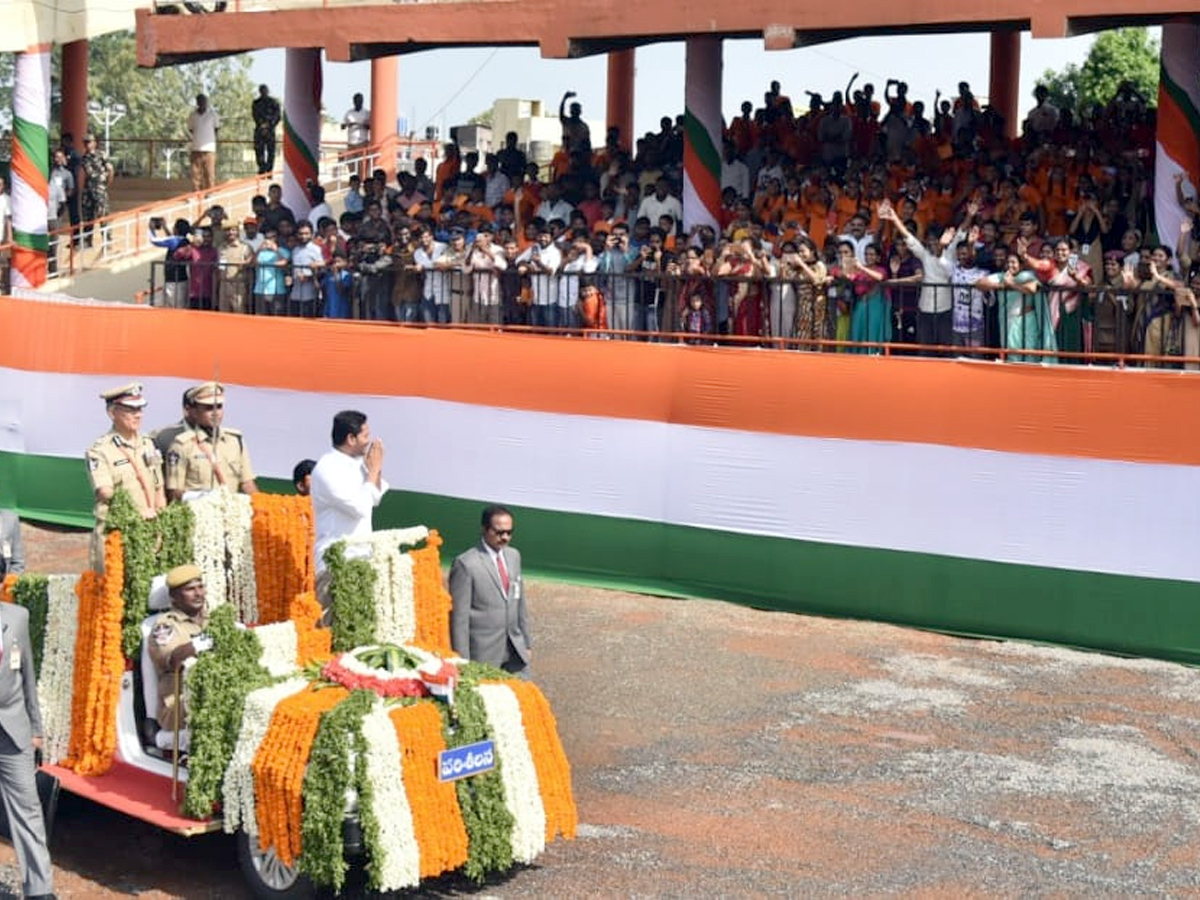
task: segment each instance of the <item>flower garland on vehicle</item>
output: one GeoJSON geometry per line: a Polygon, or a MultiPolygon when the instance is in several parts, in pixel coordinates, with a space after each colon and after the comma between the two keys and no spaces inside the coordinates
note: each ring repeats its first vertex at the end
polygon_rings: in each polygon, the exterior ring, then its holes
{"type": "Polygon", "coordinates": [[[572,791],[570,767],[557,730],[557,724],[549,703],[536,685],[528,681],[513,679],[504,682],[518,699],[525,734],[536,771],[540,795],[545,813],[547,842],[559,835],[571,840],[575,837],[578,823],[578,814],[572,791]]]}
{"type": "Polygon", "coordinates": [[[252,629],[262,648],[262,652],[259,661],[272,677],[281,677],[289,675],[298,669],[298,656],[299,634],[295,623],[288,620],[266,625],[261,625],[252,629]]]}
{"type": "Polygon", "coordinates": [[[370,885],[376,891],[389,892],[417,886],[420,879],[420,855],[415,830],[413,813],[404,785],[405,774],[401,750],[395,729],[382,702],[377,700],[370,712],[364,717],[361,727],[365,750],[358,766],[364,780],[371,788],[370,802],[365,804],[360,791],[360,813],[365,841],[370,850],[367,868],[370,885]]]}
{"type": "Polygon", "coordinates": [[[209,492],[189,503],[195,522],[193,541],[193,561],[203,572],[210,611],[226,602],[233,603],[242,622],[257,621],[257,599],[252,538],[252,510],[250,496],[221,488],[209,492]]]}
{"type": "Polygon", "coordinates": [[[360,558],[347,558],[345,542],[336,542],[325,551],[324,558],[329,575],[333,615],[332,646],[335,651],[344,651],[376,642],[375,614],[372,605],[375,590],[376,572],[368,560],[360,558]]]}
{"type": "Polygon", "coordinates": [[[14,604],[24,607],[28,613],[28,628],[33,658],[35,674],[40,672],[47,621],[49,579],[46,575],[24,574],[19,577],[13,589],[14,604]]]}
{"type": "MultiPolygon", "coordinates": [[[[365,743],[362,736],[362,720],[377,702],[375,694],[367,690],[353,690],[348,697],[334,708],[322,714],[311,748],[303,780],[304,803],[301,830],[302,853],[299,857],[299,869],[316,883],[332,887],[339,893],[344,883],[347,868],[342,830],[347,795],[352,788],[372,787],[364,776],[362,765],[355,762],[365,754],[365,743]]],[[[360,815],[365,804],[359,795],[360,815]]],[[[366,808],[370,809],[369,796],[366,808]]]]}
{"type": "Polygon", "coordinates": [[[125,660],[122,650],[122,630],[124,569],[120,533],[108,532],[104,545],[104,575],[90,571],[83,573],[77,587],[80,605],[75,667],[72,694],[72,725],[69,757],[65,764],[81,775],[99,775],[109,770],[116,747],[116,711],[125,660]]]}
{"type": "Polygon", "coordinates": [[[453,690],[453,685],[458,677],[458,668],[453,664],[418,648],[393,645],[373,645],[335,656],[321,667],[320,676],[324,681],[339,684],[351,690],[367,689],[383,697],[425,697],[430,695],[432,685],[441,692],[453,690]]]}
{"type": "Polygon", "coordinates": [[[310,689],[284,699],[276,706],[266,733],[253,760],[252,766],[259,847],[264,850],[272,848],[285,865],[293,865],[301,854],[302,844],[301,830],[304,774],[309,762],[309,752],[323,713],[335,707],[349,695],[345,689],[336,686],[315,690],[310,689]]]}
{"type": "Polygon", "coordinates": [[[12,592],[18,577],[15,573],[9,573],[4,576],[2,584],[0,584],[0,602],[13,604],[14,600],[12,592]]]}
{"type": "Polygon", "coordinates": [[[314,517],[311,500],[308,496],[277,495],[259,492],[250,496],[253,513],[251,526],[258,608],[258,622],[267,624],[288,618],[289,603],[296,595],[314,590],[313,545],[314,541],[314,517]]]}
{"type": "Polygon", "coordinates": [[[410,551],[413,564],[416,627],[411,643],[442,655],[452,654],[449,625],[451,604],[451,596],[444,583],[439,550],[443,542],[437,530],[430,530],[424,546],[410,551]]]}
{"type": "MultiPolygon", "coordinates": [[[[464,869],[465,875],[480,883],[489,871],[505,871],[513,865],[512,834],[515,820],[505,804],[503,774],[505,761],[498,745],[496,751],[496,765],[493,770],[455,782],[462,816],[469,838],[469,855],[464,869]]],[[[445,735],[446,747],[453,748],[486,740],[492,736],[485,706],[477,688],[478,680],[469,666],[464,666],[453,709],[454,729],[447,715],[445,735]]]]}
{"type": "Polygon", "coordinates": [[[480,683],[476,688],[485,708],[488,722],[494,734],[496,752],[504,761],[503,794],[505,805],[512,818],[511,849],[514,861],[530,864],[546,847],[546,812],[540,795],[536,768],[522,722],[520,705],[508,683],[480,683]]]}
{"type": "Polygon", "coordinates": [[[325,562],[330,571],[334,613],[334,649],[343,650],[375,642],[410,643],[417,630],[417,603],[415,595],[414,561],[408,551],[425,546],[430,532],[423,525],[408,528],[374,532],[365,536],[347,538],[330,547],[325,553],[325,562]],[[364,566],[371,570],[370,578],[365,573],[364,566]],[[369,582],[370,592],[364,593],[369,582]]]}
{"type": "Polygon", "coordinates": [[[431,878],[456,869],[468,862],[469,840],[458,801],[456,783],[438,781],[436,766],[430,764],[446,748],[441,714],[434,704],[425,701],[393,708],[388,712],[402,752],[403,785],[412,812],[414,831],[419,850],[420,878],[431,878]]]}
{"type": "Polygon", "coordinates": [[[252,839],[258,835],[252,763],[267,732],[274,709],[284,699],[309,688],[309,681],[297,676],[280,683],[250,691],[245,698],[242,721],[235,748],[225,772],[222,790],[223,801],[222,823],[225,833],[234,833],[241,827],[252,839]]]}
{"type": "Polygon", "coordinates": [[[188,504],[171,504],[153,519],[142,518],[126,488],[119,488],[114,495],[106,521],[106,531],[120,533],[124,567],[122,647],[126,657],[137,659],[142,639],[141,625],[150,614],[148,603],[152,580],[155,576],[172,568],[192,561],[192,535],[194,525],[192,511],[188,504]]]}
{"type": "Polygon", "coordinates": [[[232,605],[225,605],[212,612],[206,631],[213,637],[213,649],[196,657],[196,663],[188,668],[185,680],[185,699],[191,736],[188,780],[183,809],[186,815],[199,819],[208,818],[220,799],[225,773],[233,752],[242,721],[245,698],[249,692],[270,682],[270,676],[260,662],[262,647],[253,630],[236,627],[232,605]]]}
{"type": "Polygon", "coordinates": [[[323,611],[313,592],[309,591],[295,596],[288,605],[288,618],[296,628],[297,638],[297,665],[302,667],[329,656],[332,651],[332,631],[328,628],[319,627],[323,615],[323,611]]]}
{"type": "Polygon", "coordinates": [[[50,577],[48,592],[48,609],[38,687],[38,700],[42,716],[44,735],[43,753],[48,763],[57,763],[66,756],[70,745],[71,727],[72,692],[76,641],[79,618],[79,602],[76,592],[79,576],[59,575],[50,577]]]}

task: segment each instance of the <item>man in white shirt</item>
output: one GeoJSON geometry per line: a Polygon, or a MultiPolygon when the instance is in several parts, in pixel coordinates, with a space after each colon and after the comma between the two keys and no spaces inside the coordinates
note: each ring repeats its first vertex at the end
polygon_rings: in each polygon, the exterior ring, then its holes
{"type": "Polygon", "coordinates": [[[558,281],[556,274],[563,263],[561,253],[554,243],[549,227],[542,226],[539,230],[536,243],[517,258],[518,271],[523,275],[529,275],[533,299],[530,324],[537,327],[559,327],[561,323],[558,301],[558,281]]]}
{"type": "Polygon", "coordinates": [[[867,231],[868,224],[866,219],[860,214],[856,214],[848,221],[847,232],[838,236],[838,240],[851,243],[854,248],[856,260],[861,264],[865,264],[865,250],[867,246],[878,243],[875,235],[867,231]]]}
{"type": "Polygon", "coordinates": [[[580,328],[581,323],[577,307],[580,291],[580,279],[582,275],[594,273],[599,264],[587,239],[580,237],[574,240],[564,257],[558,287],[559,318],[561,323],[571,328],[580,328]]]}
{"type": "Polygon", "coordinates": [[[422,305],[422,321],[427,324],[447,324],[450,320],[450,298],[447,272],[435,265],[446,251],[446,245],[435,240],[434,234],[430,228],[424,226],[418,234],[418,246],[414,253],[414,265],[424,273],[422,305]]]}
{"type": "Polygon", "coordinates": [[[196,107],[189,115],[188,128],[191,145],[191,175],[193,191],[209,190],[215,185],[215,161],[218,133],[220,125],[216,111],[209,106],[207,96],[199,93],[196,97],[196,107]]]}
{"type": "Polygon", "coordinates": [[[750,199],[750,175],[748,166],[737,156],[735,146],[730,142],[726,142],[724,149],[724,160],[721,170],[721,186],[723,190],[729,187],[734,188],[739,198],[750,199]]]}
{"type": "MultiPolygon", "coordinates": [[[[366,414],[348,409],[335,415],[332,428],[333,449],[322,456],[312,472],[311,492],[315,521],[316,590],[328,621],[332,603],[329,575],[324,557],[327,550],[341,539],[368,536],[372,530],[372,513],[390,487],[382,476],[384,449],[381,439],[372,439],[366,414]]],[[[361,557],[370,553],[366,545],[351,545],[346,548],[346,558],[361,557]]]]}
{"type": "Polygon", "coordinates": [[[302,221],[297,228],[297,245],[292,251],[292,275],[293,281],[290,296],[290,313],[294,316],[312,318],[316,316],[317,298],[317,286],[321,268],[325,265],[322,249],[313,241],[313,226],[307,221],[302,221]]]}
{"type": "Polygon", "coordinates": [[[369,141],[370,125],[370,112],[363,107],[364,99],[362,93],[355,93],[352,99],[352,108],[345,114],[341,128],[347,132],[347,148],[352,150],[366,145],[369,141]]]}
{"type": "Polygon", "coordinates": [[[468,253],[464,271],[470,273],[473,284],[473,295],[468,317],[469,322],[480,324],[500,324],[501,314],[501,273],[507,270],[508,264],[503,248],[492,241],[492,227],[486,222],[479,227],[474,245],[468,253]]]}
{"type": "Polygon", "coordinates": [[[557,183],[551,182],[543,186],[542,193],[542,201],[535,211],[535,218],[540,218],[547,223],[556,219],[561,220],[564,224],[570,221],[571,214],[574,210],[573,206],[561,197],[561,191],[557,183]]]}
{"type": "Polygon", "coordinates": [[[654,193],[642,200],[637,212],[637,218],[647,218],[652,226],[657,224],[662,216],[669,215],[676,223],[681,222],[683,217],[682,208],[679,200],[670,194],[670,185],[666,178],[659,178],[656,183],[654,193]]]}

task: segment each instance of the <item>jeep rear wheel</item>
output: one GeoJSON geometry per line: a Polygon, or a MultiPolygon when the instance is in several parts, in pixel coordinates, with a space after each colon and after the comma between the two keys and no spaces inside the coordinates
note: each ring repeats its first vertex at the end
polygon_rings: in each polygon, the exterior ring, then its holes
{"type": "Polygon", "coordinates": [[[298,867],[285,864],[272,849],[264,851],[260,849],[257,838],[249,836],[245,831],[239,831],[237,835],[238,857],[243,876],[255,897],[265,900],[309,900],[315,896],[315,891],[310,881],[299,873],[298,867]]]}

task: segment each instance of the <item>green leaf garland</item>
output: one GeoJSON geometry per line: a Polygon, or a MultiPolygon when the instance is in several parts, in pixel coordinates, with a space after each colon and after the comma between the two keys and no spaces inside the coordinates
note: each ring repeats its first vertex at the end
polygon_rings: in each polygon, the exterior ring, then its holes
{"type": "MultiPolygon", "coordinates": [[[[360,818],[364,807],[361,789],[365,783],[363,757],[366,749],[362,729],[363,719],[377,701],[376,694],[366,690],[356,690],[334,708],[322,714],[312,746],[303,784],[304,803],[301,826],[303,851],[299,859],[299,868],[316,883],[340,890],[344,883],[347,866],[344,852],[343,829],[347,793],[352,786],[360,789],[359,806],[360,818]]],[[[376,821],[374,839],[378,840],[378,825],[376,821]]],[[[368,840],[367,846],[378,846],[368,840]]]]}
{"type": "Polygon", "coordinates": [[[48,592],[49,578],[44,575],[23,575],[19,576],[13,588],[13,598],[15,603],[27,609],[29,616],[28,627],[36,675],[40,678],[40,672],[48,611],[48,592]]]}
{"type": "Polygon", "coordinates": [[[141,624],[149,616],[148,599],[153,578],[178,565],[193,562],[193,537],[194,519],[190,505],[176,502],[160,512],[156,518],[147,520],[138,512],[127,490],[119,487],[113,498],[106,521],[106,530],[121,532],[125,571],[122,643],[124,654],[131,659],[137,656],[141,641],[141,624]]]}
{"type": "MultiPolygon", "coordinates": [[[[456,789],[469,842],[468,859],[463,871],[476,882],[482,882],[490,871],[505,871],[513,866],[512,843],[513,818],[505,803],[502,776],[502,761],[497,747],[495,770],[456,781],[456,789]]],[[[456,689],[453,713],[454,727],[445,727],[446,746],[451,749],[495,737],[488,726],[485,706],[477,691],[477,679],[463,677],[456,689]]],[[[449,721],[444,714],[444,722],[449,726],[449,721]]]]}
{"type": "Polygon", "coordinates": [[[344,542],[337,542],[325,551],[324,560],[329,573],[333,615],[332,630],[332,650],[342,652],[358,647],[375,643],[376,625],[373,605],[376,574],[367,559],[346,559],[344,542]]]}
{"type": "Polygon", "coordinates": [[[258,661],[262,652],[261,644],[251,629],[237,628],[233,606],[223,605],[212,612],[207,629],[214,642],[212,650],[199,655],[187,675],[188,726],[191,731],[187,788],[183,810],[186,815],[200,819],[209,817],[221,797],[224,775],[232,756],[243,718],[245,699],[249,692],[272,683],[273,679],[258,661]]]}

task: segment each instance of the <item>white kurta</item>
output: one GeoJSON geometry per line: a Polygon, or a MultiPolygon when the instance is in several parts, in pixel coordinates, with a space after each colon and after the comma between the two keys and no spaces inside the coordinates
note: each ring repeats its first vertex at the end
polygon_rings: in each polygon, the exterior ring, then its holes
{"type": "MultiPolygon", "coordinates": [[[[378,488],[367,479],[366,467],[362,459],[335,449],[323,455],[312,472],[311,493],[315,517],[315,544],[316,570],[319,574],[325,570],[324,551],[334,543],[346,537],[359,537],[369,535],[372,530],[372,512],[390,487],[384,479],[378,488]]],[[[347,557],[369,553],[366,545],[348,549],[347,557]]]]}

